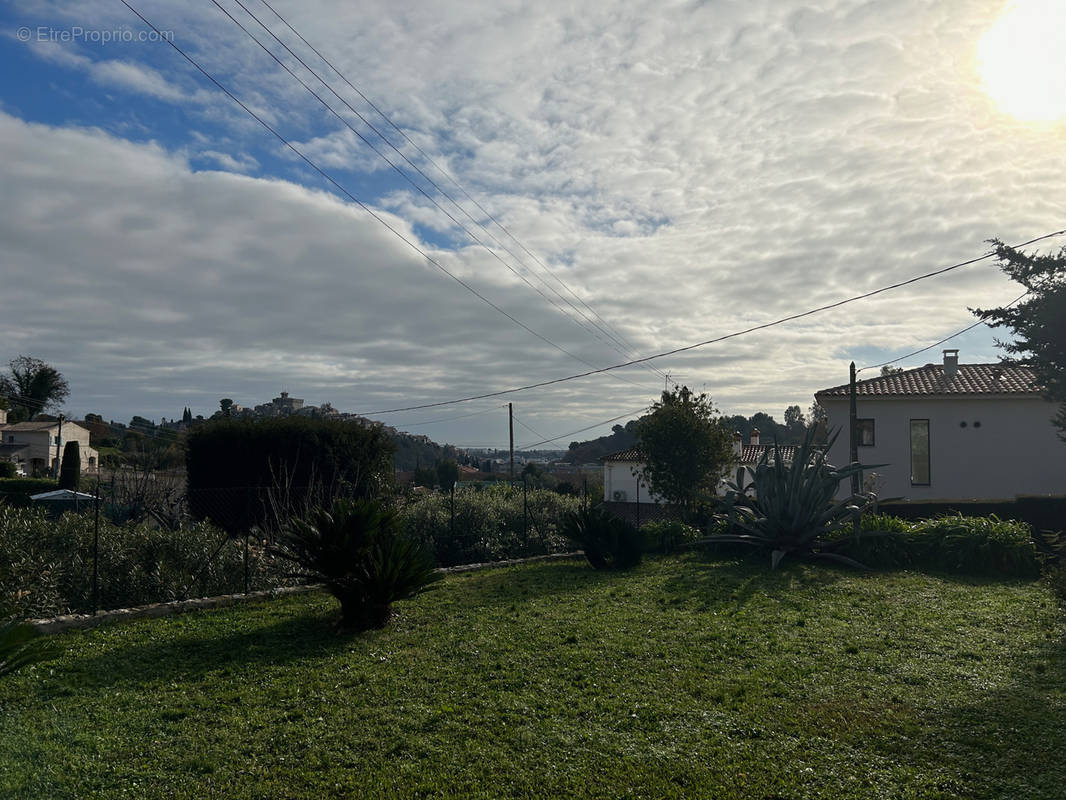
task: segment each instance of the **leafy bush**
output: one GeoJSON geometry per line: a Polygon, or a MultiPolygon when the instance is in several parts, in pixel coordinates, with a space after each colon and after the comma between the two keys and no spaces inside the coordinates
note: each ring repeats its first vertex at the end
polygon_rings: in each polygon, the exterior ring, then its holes
{"type": "Polygon", "coordinates": [[[691,525],[678,521],[668,521],[662,520],[647,523],[640,528],[643,535],[643,546],[646,552],[658,552],[669,553],[685,546],[699,541],[702,535],[699,529],[691,525]]]}
{"type": "Polygon", "coordinates": [[[9,479],[17,477],[17,469],[15,463],[8,461],[0,461],[0,479],[9,479]]]}
{"type": "Polygon", "coordinates": [[[626,569],[640,564],[642,553],[642,540],[640,531],[633,525],[613,515],[601,506],[593,506],[566,514],[564,522],[564,534],[581,547],[589,563],[596,569],[626,569]]]}
{"type": "Polygon", "coordinates": [[[933,566],[944,569],[975,574],[999,574],[1034,578],[1040,573],[1029,526],[1023,523],[999,519],[993,515],[986,517],[964,517],[957,515],[923,521],[920,531],[927,557],[933,566]]]}
{"type": "MultiPolygon", "coordinates": [[[[201,523],[174,531],[133,524],[116,525],[101,517],[99,528],[99,607],[105,609],[242,591],[244,584],[244,541],[230,539],[223,530],[201,523]]],[[[92,515],[68,513],[51,520],[41,510],[0,506],[0,603],[18,617],[42,617],[71,612],[92,611],[92,562],[94,521],[92,515]]],[[[284,565],[270,556],[259,542],[249,546],[249,569],[252,588],[265,588],[293,583],[284,565]]]]}
{"type": "Polygon", "coordinates": [[[54,490],[58,488],[58,482],[52,479],[34,478],[8,478],[0,480],[0,500],[2,504],[10,506],[27,507],[32,505],[31,495],[54,490]]]}
{"type": "Polygon", "coordinates": [[[864,532],[879,533],[876,537],[864,536],[857,542],[851,537],[842,533],[836,538],[840,552],[871,566],[890,568],[932,569],[975,575],[997,575],[1028,578],[1037,577],[1039,564],[1036,547],[1027,524],[999,519],[993,515],[986,517],[965,517],[957,515],[910,522],[886,515],[863,516],[861,527],[864,532]]]}
{"type": "Polygon", "coordinates": [[[1045,565],[1042,571],[1042,580],[1052,594],[1062,603],[1066,604],[1066,562],[1061,560],[1045,565]]]}
{"type": "Polygon", "coordinates": [[[399,519],[393,510],[384,508],[377,501],[338,499],[330,510],[316,509],[305,519],[294,519],[284,532],[280,547],[275,551],[280,557],[290,560],[322,581],[341,604],[341,624],[345,629],[364,630],[383,627],[392,615],[392,602],[414,596],[442,577],[435,569],[431,555],[416,541],[403,535],[399,519]]]}
{"type": "Polygon", "coordinates": [[[413,495],[399,500],[398,511],[406,531],[433,551],[438,563],[444,566],[493,561],[564,551],[568,549],[567,541],[560,531],[564,514],[580,507],[581,499],[545,490],[528,490],[524,507],[522,490],[501,485],[481,490],[459,490],[454,495],[454,525],[452,521],[452,497],[448,494],[413,495]]]}
{"type": "Polygon", "coordinates": [[[872,495],[854,495],[843,501],[834,500],[840,482],[867,467],[854,463],[838,470],[825,462],[826,454],[836,437],[832,437],[824,449],[813,447],[815,428],[811,428],[790,463],[785,461],[779,447],[772,448],[773,462],[769,460],[768,448],[755,468],[745,468],[752,479],[751,484],[743,489],[735,483],[729,483],[726,498],[728,519],[734,531],[709,537],[709,543],[742,543],[770,550],[772,569],[788,554],[831,559],[861,567],[854,559],[836,552],[837,543],[832,540],[831,534],[849,524],[853,516],[872,503],[872,495]]]}

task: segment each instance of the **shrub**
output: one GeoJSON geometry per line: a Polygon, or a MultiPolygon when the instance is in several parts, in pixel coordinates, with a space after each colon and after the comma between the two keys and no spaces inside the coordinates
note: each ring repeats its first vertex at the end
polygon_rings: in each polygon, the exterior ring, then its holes
{"type": "Polygon", "coordinates": [[[1028,524],[999,519],[993,515],[986,517],[965,517],[958,515],[923,521],[919,529],[925,555],[934,567],[973,574],[996,574],[1035,578],[1039,573],[1036,551],[1028,524]]]}
{"type": "Polygon", "coordinates": [[[431,555],[417,542],[403,535],[398,517],[393,510],[384,508],[376,501],[338,499],[330,510],[316,509],[305,519],[294,519],[284,532],[277,555],[293,562],[323,582],[341,605],[342,628],[360,630],[383,627],[392,615],[392,602],[414,596],[442,577],[434,568],[431,555]]]}
{"type": "Polygon", "coordinates": [[[646,552],[659,552],[668,553],[673,552],[679,548],[696,543],[701,537],[701,532],[695,527],[679,521],[653,521],[642,526],[641,531],[643,535],[643,546],[646,552]]]}
{"type": "MultiPolygon", "coordinates": [[[[244,549],[242,541],[232,540],[220,529],[202,522],[173,531],[135,524],[116,525],[101,517],[99,528],[99,607],[105,609],[241,591],[244,585],[244,549]]],[[[92,569],[94,521],[90,514],[65,513],[56,520],[50,519],[39,509],[0,507],[0,603],[18,617],[42,617],[71,612],[86,612],[92,609],[92,569]]],[[[249,577],[253,588],[265,588],[295,583],[284,564],[277,562],[258,541],[249,547],[249,577]]]]}
{"type": "Polygon", "coordinates": [[[871,566],[886,568],[906,568],[939,570],[974,575],[996,575],[1027,578],[1036,577],[1038,570],[1037,550],[1027,525],[1012,521],[1000,520],[993,515],[986,517],[965,517],[957,515],[911,522],[887,515],[869,515],[863,517],[861,527],[864,533],[878,533],[877,537],[865,535],[857,542],[841,531],[837,539],[840,552],[871,566]]]}
{"type": "Polygon", "coordinates": [[[43,478],[9,478],[0,480],[0,499],[2,503],[9,506],[26,507],[32,504],[30,496],[34,494],[51,491],[58,488],[58,484],[55,480],[43,478]]]}
{"type": "Polygon", "coordinates": [[[838,470],[824,461],[835,437],[822,449],[813,446],[815,429],[811,428],[790,462],[785,461],[779,448],[773,447],[773,462],[769,460],[769,448],[755,468],[746,468],[753,482],[743,489],[731,482],[726,497],[728,519],[733,529],[730,533],[709,537],[709,543],[742,543],[770,550],[772,569],[788,554],[837,560],[861,567],[854,559],[833,551],[839,546],[831,535],[852,521],[853,516],[872,503],[872,495],[854,495],[843,501],[834,500],[840,482],[866,467],[854,463],[838,470]]]}
{"type": "Polygon", "coordinates": [[[0,461],[0,479],[8,479],[17,477],[17,469],[15,463],[8,461],[0,461]]]}
{"type": "Polygon", "coordinates": [[[188,499],[190,511],[195,519],[209,519],[231,532],[240,532],[300,515],[316,505],[329,505],[334,497],[346,495],[360,497],[377,496],[390,485],[392,443],[381,425],[303,417],[290,417],[260,421],[216,421],[190,431],[187,442],[188,499]]]}
{"type": "Polygon", "coordinates": [[[1045,585],[1060,602],[1066,604],[1066,562],[1060,560],[1055,562],[1045,565],[1042,571],[1042,579],[1045,585]]]}
{"type": "Polygon", "coordinates": [[[61,464],[59,480],[59,488],[77,491],[80,485],[81,473],[80,447],[78,442],[73,440],[66,443],[61,464]]]}
{"type": "Polygon", "coordinates": [[[589,563],[596,569],[626,569],[637,565],[641,562],[642,546],[641,533],[631,524],[611,514],[601,506],[594,506],[565,515],[564,534],[581,547],[589,563]]]}
{"type": "Polygon", "coordinates": [[[569,544],[560,531],[564,514],[580,507],[580,500],[547,490],[530,490],[526,492],[504,485],[500,485],[481,490],[463,489],[454,494],[454,525],[452,521],[453,499],[450,494],[422,494],[402,498],[398,504],[398,513],[408,534],[424,544],[433,551],[438,563],[444,566],[491,561],[565,551],[569,544]]]}

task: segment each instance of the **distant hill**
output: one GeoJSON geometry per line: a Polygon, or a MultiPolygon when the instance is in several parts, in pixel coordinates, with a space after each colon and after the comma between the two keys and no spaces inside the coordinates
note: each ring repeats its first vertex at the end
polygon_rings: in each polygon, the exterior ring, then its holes
{"type": "MultiPolygon", "coordinates": [[[[759,412],[747,418],[741,415],[722,416],[723,422],[730,432],[739,432],[745,444],[749,442],[753,429],[759,428],[761,443],[768,444],[776,441],[781,444],[801,444],[806,430],[806,422],[795,422],[787,424],[777,422],[774,417],[763,412],[759,412]]],[[[572,442],[566,455],[561,461],[575,464],[595,462],[603,456],[637,446],[636,428],[637,420],[632,420],[623,425],[615,425],[612,430],[612,434],[583,442],[572,442]]]]}
{"type": "Polygon", "coordinates": [[[567,453],[561,460],[565,462],[574,464],[591,463],[606,455],[636,446],[636,438],[635,431],[637,420],[632,420],[623,425],[615,425],[612,429],[612,434],[583,442],[571,442],[567,453]]]}

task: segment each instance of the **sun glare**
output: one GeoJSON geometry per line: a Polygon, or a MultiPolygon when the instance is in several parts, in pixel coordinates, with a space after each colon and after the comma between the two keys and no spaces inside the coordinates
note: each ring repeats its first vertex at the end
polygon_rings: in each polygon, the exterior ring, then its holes
{"type": "Polygon", "coordinates": [[[1009,3],[1000,17],[978,42],[977,61],[984,90],[1004,112],[1024,121],[1055,121],[1066,117],[1066,0],[1018,0],[1009,3]]]}

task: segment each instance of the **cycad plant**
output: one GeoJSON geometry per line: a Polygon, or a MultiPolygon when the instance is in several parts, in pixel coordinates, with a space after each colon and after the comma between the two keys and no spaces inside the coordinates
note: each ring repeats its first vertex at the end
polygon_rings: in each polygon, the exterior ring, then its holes
{"type": "Polygon", "coordinates": [[[592,506],[588,508],[566,514],[562,530],[563,534],[581,547],[589,563],[596,569],[623,569],[635,566],[640,563],[642,554],[640,533],[635,526],[611,514],[600,506],[592,506]]]}
{"type": "Polygon", "coordinates": [[[850,524],[877,498],[871,493],[854,495],[839,501],[834,499],[840,482],[873,467],[854,463],[837,469],[826,462],[826,454],[836,437],[832,437],[824,449],[813,445],[814,431],[812,427],[790,463],[784,460],[780,447],[774,446],[771,460],[768,448],[755,468],[745,467],[752,483],[742,489],[737,483],[728,483],[725,501],[730,532],[712,536],[705,540],[710,543],[742,543],[771,550],[772,569],[787,555],[833,559],[862,568],[863,564],[833,551],[848,540],[830,540],[830,534],[850,524]]]}
{"type": "Polygon", "coordinates": [[[364,630],[384,627],[392,616],[392,602],[414,596],[442,577],[435,569],[432,557],[420,544],[404,536],[396,513],[375,501],[337,499],[329,510],[322,508],[314,510],[305,518],[292,520],[283,533],[275,554],[296,564],[323,582],[341,604],[341,628],[352,630],[364,630]]]}
{"type": "Polygon", "coordinates": [[[42,643],[40,632],[29,624],[17,621],[8,621],[0,625],[0,676],[11,673],[26,665],[45,659],[52,655],[52,650],[42,643]]]}

